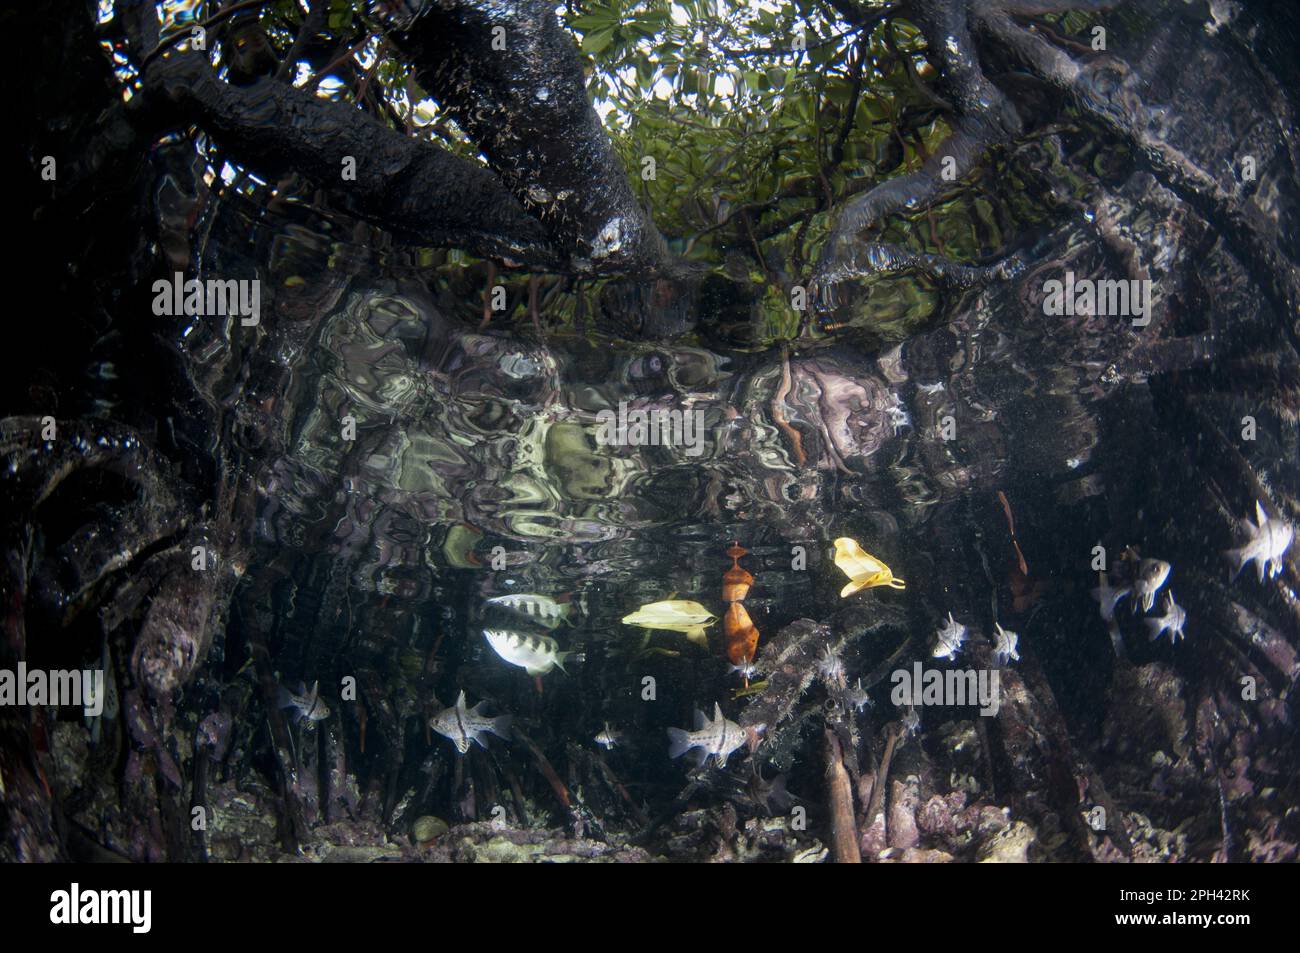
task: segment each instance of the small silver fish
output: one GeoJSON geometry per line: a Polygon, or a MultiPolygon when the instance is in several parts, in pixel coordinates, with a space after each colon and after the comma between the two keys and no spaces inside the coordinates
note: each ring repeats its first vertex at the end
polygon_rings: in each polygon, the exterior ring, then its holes
{"type": "Polygon", "coordinates": [[[1017,650],[1019,637],[1017,633],[1003,629],[999,623],[995,623],[995,635],[996,641],[993,654],[999,665],[1004,667],[1011,660],[1019,661],[1020,657],[1017,650]]]}
{"type": "Polygon", "coordinates": [[[919,713],[915,707],[910,707],[901,720],[901,724],[905,735],[909,735],[917,733],[920,729],[921,719],[919,713]]]}
{"type": "Polygon", "coordinates": [[[549,596],[530,593],[517,593],[486,599],[487,604],[500,606],[517,614],[528,618],[549,629],[553,629],[566,622],[571,611],[571,604],[558,602],[549,596]]]}
{"type": "Polygon", "coordinates": [[[1175,644],[1181,638],[1185,637],[1183,630],[1187,618],[1185,610],[1176,604],[1172,592],[1168,592],[1165,597],[1163,605],[1164,615],[1159,617],[1145,619],[1152,641],[1159,639],[1164,632],[1168,631],[1171,644],[1175,644]]]}
{"type": "Polygon", "coordinates": [[[834,683],[842,683],[845,677],[845,669],[840,652],[827,645],[817,663],[817,673],[823,680],[834,683]]]}
{"type": "Polygon", "coordinates": [[[1161,560],[1151,559],[1143,559],[1139,566],[1138,577],[1134,582],[1133,589],[1134,601],[1133,606],[1135,611],[1140,601],[1144,614],[1152,609],[1157,593],[1167,580],[1172,565],[1161,560]]]}
{"type": "Polygon", "coordinates": [[[485,716],[480,712],[486,701],[480,701],[471,710],[465,708],[465,694],[462,689],[455,706],[445,709],[429,721],[430,727],[436,732],[450,739],[460,754],[467,753],[471,742],[476,742],[482,747],[487,748],[482,736],[489,732],[509,741],[512,716],[506,715],[493,718],[485,716]]]}
{"type": "MultiPolygon", "coordinates": [[[[669,756],[674,759],[694,748],[700,749],[696,756],[697,763],[703,763],[710,755],[716,759],[718,767],[724,767],[730,754],[751,740],[751,733],[736,723],[725,718],[719,704],[715,702],[714,720],[710,721],[702,712],[695,711],[695,731],[689,731],[673,727],[667,729],[670,740],[669,756]]],[[[752,733],[759,733],[762,728],[754,728],[752,733]]]]}
{"type": "Polygon", "coordinates": [[[304,721],[317,722],[329,717],[331,711],[328,705],[319,695],[318,688],[319,682],[315,680],[309,692],[304,683],[300,683],[298,693],[292,692],[281,684],[279,691],[279,708],[293,708],[295,712],[295,721],[304,721]]]}
{"type": "Polygon", "coordinates": [[[605,722],[603,730],[595,736],[594,741],[608,750],[612,749],[622,742],[624,736],[622,732],[611,728],[608,722],[605,722]]]}
{"type": "Polygon", "coordinates": [[[872,704],[868,692],[862,687],[860,677],[853,688],[845,688],[844,695],[844,700],[847,705],[857,711],[861,711],[872,704]]]}
{"type": "Polygon", "coordinates": [[[937,642],[931,657],[953,659],[957,653],[967,637],[967,628],[963,625],[956,622],[950,612],[945,626],[937,632],[937,642]]]}
{"type": "Polygon", "coordinates": [[[1099,573],[1100,579],[1099,587],[1091,590],[1091,596],[1099,602],[1099,608],[1102,619],[1107,622],[1113,622],[1115,609],[1119,601],[1130,594],[1129,588],[1115,589],[1111,588],[1105,573],[1099,573]]]}
{"type": "Polygon", "coordinates": [[[559,650],[558,642],[548,636],[505,630],[486,629],[483,633],[489,644],[498,655],[511,664],[524,668],[529,675],[539,676],[547,673],[557,666],[564,672],[563,661],[573,653],[559,650]]]}
{"type": "Polygon", "coordinates": [[[1242,520],[1240,524],[1248,538],[1246,543],[1240,548],[1229,550],[1225,553],[1236,565],[1234,577],[1251,562],[1256,562],[1258,580],[1262,583],[1266,575],[1275,579],[1280,573],[1284,564],[1283,557],[1292,544],[1295,533],[1294,526],[1278,518],[1271,519],[1267,517],[1261,504],[1256,501],[1256,523],[1252,524],[1249,519],[1242,520]]]}

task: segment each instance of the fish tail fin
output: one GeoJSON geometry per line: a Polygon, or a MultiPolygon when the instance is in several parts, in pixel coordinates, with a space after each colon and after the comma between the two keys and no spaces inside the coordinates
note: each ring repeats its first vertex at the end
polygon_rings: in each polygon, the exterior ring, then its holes
{"type": "Polygon", "coordinates": [[[840,593],[840,598],[846,598],[866,587],[866,581],[863,577],[857,580],[852,580],[843,587],[840,593]]]}
{"type": "Polygon", "coordinates": [[[1127,588],[1112,590],[1108,593],[1100,587],[1092,590],[1092,595],[1099,601],[1101,616],[1107,622],[1113,621],[1115,611],[1120,601],[1126,596],[1130,594],[1131,590],[1127,588]]]}
{"type": "Polygon", "coordinates": [[[669,757],[676,760],[694,746],[687,731],[675,727],[669,727],[667,730],[670,740],[669,757]]]}
{"type": "Polygon", "coordinates": [[[279,685],[277,692],[277,708],[283,709],[294,706],[295,703],[292,692],[283,685],[279,685]]]}

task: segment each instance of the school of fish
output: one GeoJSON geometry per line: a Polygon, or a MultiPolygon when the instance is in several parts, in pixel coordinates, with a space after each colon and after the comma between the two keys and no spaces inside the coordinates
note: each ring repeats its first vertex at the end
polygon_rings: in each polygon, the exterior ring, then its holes
{"type": "MultiPolygon", "coordinates": [[[[514,593],[487,598],[486,604],[547,631],[536,632],[501,626],[484,628],[483,634],[490,648],[504,661],[538,680],[556,668],[565,673],[565,660],[582,655],[562,648],[552,633],[563,624],[572,624],[573,602],[535,593],[514,593]]],[[[1172,563],[1154,558],[1140,558],[1127,550],[1120,561],[1130,568],[1116,584],[1105,568],[1098,571],[1098,585],[1090,592],[1119,652],[1123,648],[1116,608],[1127,597],[1135,614],[1141,611],[1152,642],[1167,634],[1171,645],[1184,638],[1188,616],[1171,591],[1165,591],[1159,615],[1151,613],[1174,571],[1172,563]]],[[[732,671],[741,674],[747,688],[754,673],[760,634],[743,603],[756,580],[739,562],[748,552],[736,541],[725,552],[732,562],[723,575],[721,597],[727,607],[722,616],[723,651],[732,671]]],[[[692,753],[697,765],[710,761],[721,768],[740,747],[757,747],[765,726],[744,727],[726,717],[716,701],[712,719],[697,710],[693,730],[668,727],[670,758],[692,753]]],[[[1233,567],[1232,579],[1253,562],[1258,582],[1278,577],[1295,536],[1294,526],[1277,517],[1270,517],[1257,501],[1254,518],[1239,521],[1242,545],[1224,552],[1233,567]]],[[[623,624],[647,630],[680,633],[697,646],[708,648],[707,629],[720,618],[698,601],[670,598],[644,604],[621,619],[623,624]]],[[[486,735],[511,738],[511,715],[485,716],[483,700],[468,709],[463,689],[454,705],[429,718],[429,728],[451,740],[458,753],[465,754],[474,743],[486,748],[486,735]]],[[[851,537],[834,539],[834,563],[848,578],[839,595],[844,599],[870,588],[904,589],[906,585],[884,562],[868,553],[851,537]]],[[[331,713],[315,684],[296,693],[280,688],[280,706],[293,709],[297,719],[308,723],[326,719],[331,713]]],[[[950,613],[935,632],[931,657],[954,661],[969,640],[969,628],[950,613]]],[[[1019,635],[994,621],[991,657],[1001,667],[1020,660],[1019,635]]],[[[592,741],[609,752],[626,744],[626,733],[606,722],[592,741]]],[[[850,708],[860,710],[871,704],[860,680],[844,694],[850,708]]],[[[911,709],[902,720],[905,732],[919,727],[919,715],[911,709]]],[[[839,664],[837,654],[817,664],[839,664]]]]}

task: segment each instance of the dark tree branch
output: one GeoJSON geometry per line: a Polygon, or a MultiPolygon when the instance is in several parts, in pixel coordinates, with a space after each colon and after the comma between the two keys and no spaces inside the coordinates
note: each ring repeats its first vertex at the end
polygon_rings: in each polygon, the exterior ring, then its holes
{"type": "Polygon", "coordinates": [[[507,4],[468,0],[453,0],[432,6],[407,33],[397,35],[394,41],[412,57],[421,82],[483,151],[493,169],[521,203],[544,222],[560,248],[572,251],[577,271],[651,273],[661,271],[668,257],[662,238],[638,204],[588,96],[575,43],[556,18],[554,4],[536,0],[507,4]]]}
{"type": "Polygon", "coordinates": [[[882,245],[858,246],[858,235],[895,211],[920,209],[936,201],[975,166],[988,147],[1021,133],[1021,121],[1010,101],[985,77],[975,57],[964,0],[936,0],[918,5],[915,19],[925,35],[931,57],[937,60],[955,112],[952,133],[918,171],[884,182],[842,208],[816,268],[814,283],[818,289],[828,289],[842,279],[909,268],[928,273],[944,283],[968,286],[1014,273],[1014,265],[1001,265],[991,268],[957,265],[937,256],[916,254],[882,245]]]}
{"type": "Polygon", "coordinates": [[[434,245],[458,245],[479,255],[500,257],[537,267],[555,267],[560,263],[540,222],[528,215],[488,170],[432,144],[407,137],[359,111],[268,79],[242,89],[221,82],[200,54],[183,53],[159,61],[145,73],[145,95],[152,105],[150,119],[166,125],[199,124],[233,156],[268,177],[294,171],[352,203],[358,213],[406,239],[434,245]],[[343,181],[344,159],[356,159],[356,181],[343,181]]]}
{"type": "Polygon", "coordinates": [[[284,81],[291,81],[295,63],[304,48],[317,35],[326,29],[328,21],[329,0],[310,0],[310,8],[301,25],[293,43],[277,71],[277,79],[284,81]]]}
{"type": "MultiPolygon", "coordinates": [[[[265,6],[269,0],[242,0],[209,17],[197,25],[206,30],[225,21],[237,13],[253,8],[265,6]]],[[[162,39],[141,58],[141,67],[146,67],[166,51],[179,42],[190,38],[192,32],[188,29],[181,29],[162,39]]],[[[138,51],[144,46],[137,46],[138,51]]]]}

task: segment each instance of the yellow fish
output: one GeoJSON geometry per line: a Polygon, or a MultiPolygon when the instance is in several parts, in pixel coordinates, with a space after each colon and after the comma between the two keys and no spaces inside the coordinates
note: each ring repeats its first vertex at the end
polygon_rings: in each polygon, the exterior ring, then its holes
{"type": "Polygon", "coordinates": [[[834,539],[836,566],[842,570],[851,581],[840,591],[841,598],[847,597],[865,588],[887,586],[897,589],[905,588],[904,580],[894,577],[891,569],[878,559],[865,552],[855,540],[845,537],[834,539]]]}
{"type": "Polygon", "coordinates": [[[645,628],[680,632],[697,645],[708,646],[704,628],[716,621],[716,617],[698,602],[683,600],[667,600],[644,605],[622,619],[623,624],[636,625],[645,628]]]}

